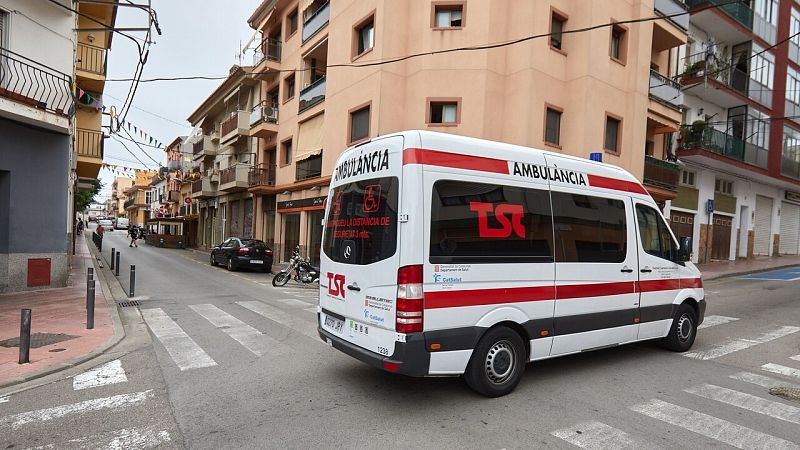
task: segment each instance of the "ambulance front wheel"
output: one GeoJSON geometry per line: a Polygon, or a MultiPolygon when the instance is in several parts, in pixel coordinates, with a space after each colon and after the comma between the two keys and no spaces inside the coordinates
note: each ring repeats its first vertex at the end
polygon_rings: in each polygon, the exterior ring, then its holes
{"type": "Polygon", "coordinates": [[[697,330],[697,314],[694,309],[685,302],[678,308],[672,323],[669,333],[662,341],[663,345],[669,350],[677,352],[684,352],[690,349],[695,341],[697,330]]]}
{"type": "Polygon", "coordinates": [[[499,397],[510,393],[519,383],[525,368],[525,349],[523,341],[516,332],[506,327],[501,327],[489,329],[481,339],[473,352],[464,375],[465,380],[470,388],[487,397],[499,397]]]}

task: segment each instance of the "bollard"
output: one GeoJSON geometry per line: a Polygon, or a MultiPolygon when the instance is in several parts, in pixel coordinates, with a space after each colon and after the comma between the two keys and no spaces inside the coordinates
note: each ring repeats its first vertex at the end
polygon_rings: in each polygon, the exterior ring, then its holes
{"type": "Polygon", "coordinates": [[[115,276],[119,277],[120,261],[120,253],[122,252],[116,252],[115,274],[115,276]]]}
{"type": "Polygon", "coordinates": [[[129,293],[129,297],[133,297],[134,296],[135,288],[135,265],[130,265],[130,274],[129,293]]]}
{"type": "Polygon", "coordinates": [[[19,364],[29,363],[30,345],[31,315],[31,309],[21,309],[20,336],[19,364]]]}
{"type": "Polygon", "coordinates": [[[94,318],[95,296],[95,281],[92,279],[87,287],[87,322],[86,329],[94,329],[94,318]]]}
{"type": "Polygon", "coordinates": [[[113,271],[115,267],[115,260],[114,262],[115,254],[115,248],[112,247],[111,252],[111,256],[110,269],[113,271]]]}
{"type": "Polygon", "coordinates": [[[88,267],[87,270],[87,282],[92,279],[93,279],[94,271],[93,267],[88,267]]]}

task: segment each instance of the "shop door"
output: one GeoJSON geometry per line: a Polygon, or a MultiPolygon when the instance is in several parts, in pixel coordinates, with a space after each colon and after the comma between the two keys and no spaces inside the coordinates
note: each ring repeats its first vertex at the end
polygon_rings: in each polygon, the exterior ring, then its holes
{"type": "Polygon", "coordinates": [[[676,211],[671,211],[670,215],[671,215],[670,225],[672,230],[679,242],[682,237],[693,237],[694,219],[694,214],[676,211]]]}
{"type": "Polygon", "coordinates": [[[283,256],[282,261],[288,261],[291,257],[293,251],[300,242],[300,212],[296,213],[290,213],[284,214],[283,221],[284,226],[283,241],[284,242],[283,249],[283,256]]]}
{"type": "Polygon", "coordinates": [[[712,245],[711,258],[714,260],[728,260],[730,256],[730,249],[732,225],[732,217],[714,214],[713,219],[712,245]]]}
{"type": "Polygon", "coordinates": [[[800,250],[800,205],[796,205],[791,203],[782,202],[780,225],[780,235],[779,250],[780,254],[797,255],[800,250]]]}
{"type": "Polygon", "coordinates": [[[755,255],[770,255],[770,245],[772,209],[772,198],[756,195],[756,204],[754,230],[755,234],[754,251],[755,255]]]}
{"type": "Polygon", "coordinates": [[[318,266],[320,262],[320,252],[322,237],[322,233],[323,229],[322,224],[322,220],[324,216],[324,210],[308,211],[308,257],[310,258],[312,265],[319,267],[318,266]]]}

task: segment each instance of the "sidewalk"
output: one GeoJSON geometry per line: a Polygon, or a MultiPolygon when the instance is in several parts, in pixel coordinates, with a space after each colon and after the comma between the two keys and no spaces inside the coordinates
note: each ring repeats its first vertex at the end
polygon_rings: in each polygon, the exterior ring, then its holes
{"type": "Polygon", "coordinates": [[[698,265],[704,281],[708,281],[718,278],[755,272],[760,272],[790,266],[800,266],[800,256],[774,256],[772,257],[757,257],[748,260],[742,259],[734,261],[721,261],[698,265]]]}
{"type": "Polygon", "coordinates": [[[76,254],[71,256],[72,267],[68,279],[68,287],[62,288],[20,292],[0,295],[0,341],[19,338],[20,320],[20,309],[28,308],[32,309],[30,363],[18,365],[19,347],[0,347],[0,387],[13,384],[60,370],[87,360],[97,351],[106,347],[114,336],[114,328],[110,310],[99,281],[96,281],[95,326],[93,330],[86,330],[86,279],[87,267],[93,266],[92,255],[86,245],[93,245],[90,239],[91,233],[87,230],[76,242],[76,254]],[[36,333],[61,334],[68,336],[40,336],[45,342],[38,342],[36,333]],[[47,340],[62,340],[48,345],[47,340]],[[40,343],[47,344],[35,348],[40,343]]]}

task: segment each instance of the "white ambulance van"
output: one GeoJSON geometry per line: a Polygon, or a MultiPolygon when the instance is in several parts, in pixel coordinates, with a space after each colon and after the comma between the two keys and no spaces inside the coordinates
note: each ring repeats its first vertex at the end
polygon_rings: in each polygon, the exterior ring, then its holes
{"type": "Polygon", "coordinates": [[[654,201],[635,177],[621,168],[597,162],[514,145],[424,131],[409,131],[378,138],[346,150],[336,163],[326,207],[321,258],[319,335],[329,345],[375,367],[412,376],[464,376],[470,388],[491,397],[508,394],[519,382],[527,362],[657,338],[671,351],[687,351],[692,345],[706,308],[700,272],[689,260],[690,238],[678,244],[654,201]]]}

